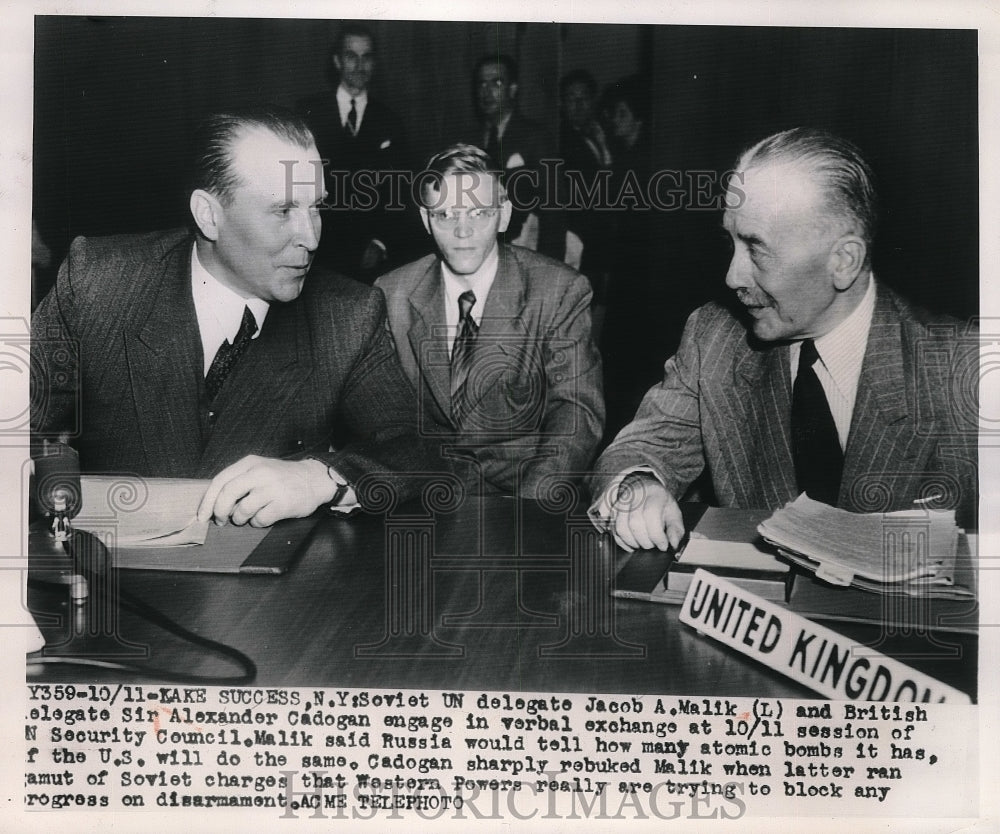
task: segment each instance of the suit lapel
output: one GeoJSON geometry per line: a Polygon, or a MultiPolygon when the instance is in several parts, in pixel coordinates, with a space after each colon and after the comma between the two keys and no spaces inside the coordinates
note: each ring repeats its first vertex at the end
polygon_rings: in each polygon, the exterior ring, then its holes
{"type": "Polygon", "coordinates": [[[199,468],[206,474],[212,474],[233,461],[233,449],[241,450],[240,456],[273,447],[270,441],[278,426],[287,422],[296,397],[312,370],[311,336],[305,304],[301,299],[285,304],[272,304],[259,336],[234,368],[227,382],[212,405],[217,415],[214,428],[202,454],[199,468]]]}
{"type": "Polygon", "coordinates": [[[744,387],[739,398],[747,405],[740,423],[731,423],[737,430],[731,434],[733,442],[732,457],[740,462],[734,470],[749,506],[763,501],[765,506],[779,506],[796,495],[796,489],[790,439],[790,419],[791,395],[789,349],[783,345],[758,352],[749,351],[736,371],[744,387]]]}
{"type": "Polygon", "coordinates": [[[412,318],[408,338],[418,368],[441,412],[448,422],[452,423],[451,414],[450,370],[445,323],[444,295],[442,283],[440,260],[434,260],[418,281],[410,295],[410,303],[412,318]]]}
{"type": "Polygon", "coordinates": [[[895,466],[903,458],[911,458],[920,453],[919,438],[914,437],[906,393],[900,319],[887,292],[877,286],[877,298],[859,381],[845,456],[844,472],[838,504],[844,507],[858,503],[851,500],[852,490],[872,481],[890,462],[895,466]]]}
{"type": "MultiPolygon", "coordinates": [[[[499,244],[499,261],[495,278],[484,305],[479,334],[473,345],[472,357],[476,367],[495,369],[511,365],[520,366],[526,360],[522,354],[526,336],[523,314],[525,302],[525,282],[516,258],[509,247],[499,244]],[[491,357],[490,353],[499,353],[510,359],[497,361],[491,357]],[[511,347],[518,352],[511,357],[511,347]]],[[[478,385],[473,388],[468,404],[469,412],[485,396],[497,393],[490,385],[478,385]]]]}
{"type": "Polygon", "coordinates": [[[202,370],[202,350],[190,284],[190,263],[192,240],[186,237],[183,242],[169,250],[161,261],[151,263],[147,268],[149,274],[137,273],[132,280],[159,287],[159,292],[152,298],[148,316],[136,329],[125,333],[130,380],[142,445],[150,470],[167,475],[194,470],[200,453],[199,381],[202,370]],[[159,404],[170,404],[169,408],[155,407],[159,404]]]}
{"type": "Polygon", "coordinates": [[[499,245],[497,273],[484,305],[480,333],[493,337],[511,335],[525,336],[523,330],[520,326],[525,300],[525,283],[515,256],[509,246],[499,245]]]}

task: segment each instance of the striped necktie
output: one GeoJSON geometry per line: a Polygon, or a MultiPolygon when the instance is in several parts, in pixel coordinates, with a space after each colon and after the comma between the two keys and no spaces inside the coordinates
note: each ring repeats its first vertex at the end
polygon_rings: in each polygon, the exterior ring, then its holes
{"type": "Polygon", "coordinates": [[[475,294],[469,290],[462,293],[459,298],[459,317],[458,332],[453,345],[451,360],[451,377],[452,415],[456,422],[460,423],[465,410],[469,373],[472,363],[473,347],[479,328],[472,316],[471,312],[477,301],[475,294]]]}
{"type": "Polygon", "coordinates": [[[240,327],[232,345],[226,339],[220,346],[212,362],[205,379],[206,390],[210,401],[214,400],[234,366],[249,346],[253,336],[258,329],[254,315],[247,305],[244,310],[240,327]]]}

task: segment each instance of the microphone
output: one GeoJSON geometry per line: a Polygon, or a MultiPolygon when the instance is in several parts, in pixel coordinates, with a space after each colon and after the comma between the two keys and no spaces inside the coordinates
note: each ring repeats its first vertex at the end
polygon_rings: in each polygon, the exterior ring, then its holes
{"type": "Polygon", "coordinates": [[[70,522],[79,512],[82,502],[81,478],[79,456],[75,449],[63,443],[44,440],[39,443],[31,443],[31,454],[34,465],[34,478],[31,492],[33,508],[36,514],[51,520],[51,531],[57,541],[66,541],[70,538],[71,528],[70,522]]]}
{"type": "Polygon", "coordinates": [[[81,473],[78,452],[64,443],[44,440],[39,443],[32,443],[31,450],[34,466],[33,484],[30,491],[34,511],[42,520],[30,534],[31,551],[36,557],[37,566],[43,570],[45,579],[70,586],[70,596],[76,605],[83,605],[89,594],[87,578],[104,572],[107,565],[107,550],[97,538],[85,531],[73,529],[71,521],[80,512],[82,505],[81,473]],[[70,564],[65,564],[68,555],[70,564]]]}

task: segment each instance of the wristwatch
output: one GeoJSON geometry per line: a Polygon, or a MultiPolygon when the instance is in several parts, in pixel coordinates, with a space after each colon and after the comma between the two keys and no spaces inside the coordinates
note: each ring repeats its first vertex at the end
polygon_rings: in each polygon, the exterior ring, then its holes
{"type": "Polygon", "coordinates": [[[324,465],[328,476],[336,485],[336,489],[334,494],[328,505],[331,508],[339,506],[350,489],[349,484],[340,480],[333,466],[324,460],[317,457],[311,457],[307,459],[316,460],[324,465]]]}

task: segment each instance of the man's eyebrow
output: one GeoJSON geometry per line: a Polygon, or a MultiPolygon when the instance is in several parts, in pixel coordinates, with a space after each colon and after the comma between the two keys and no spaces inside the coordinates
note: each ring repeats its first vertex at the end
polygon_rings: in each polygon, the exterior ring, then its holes
{"type": "MultiPolygon", "coordinates": [[[[275,201],[268,208],[273,211],[292,209],[302,205],[302,201],[296,200],[285,200],[283,201],[275,201]]],[[[311,207],[321,205],[326,199],[328,195],[325,191],[323,195],[313,200],[309,201],[308,205],[311,207]]]]}
{"type": "Polygon", "coordinates": [[[752,234],[737,233],[736,236],[740,241],[748,245],[753,246],[766,247],[766,244],[763,239],[756,235],[752,234]]]}

